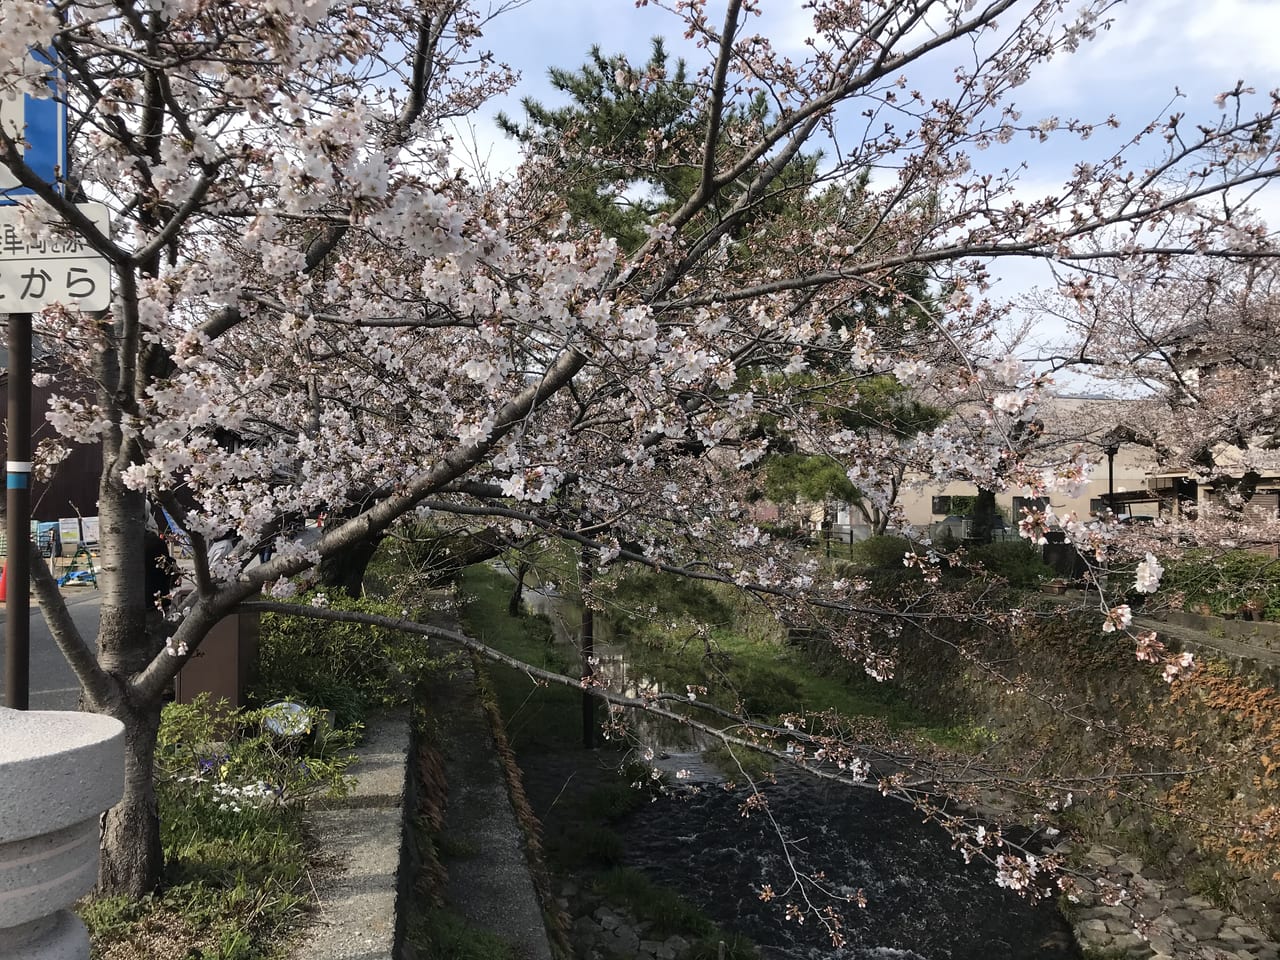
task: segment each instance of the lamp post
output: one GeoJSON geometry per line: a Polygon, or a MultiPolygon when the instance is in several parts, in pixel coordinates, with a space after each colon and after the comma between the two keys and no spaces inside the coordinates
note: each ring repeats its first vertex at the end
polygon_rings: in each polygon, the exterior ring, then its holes
{"type": "Polygon", "coordinates": [[[1115,506],[1114,461],[1122,443],[1129,434],[1126,430],[1117,426],[1107,431],[1097,442],[1107,457],[1108,471],[1108,484],[1106,500],[1107,510],[1115,514],[1115,506]]]}
{"type": "Polygon", "coordinates": [[[1114,459],[1118,452],[1119,446],[1119,442],[1111,442],[1104,449],[1108,463],[1108,480],[1107,507],[1114,514],[1114,459]]]}

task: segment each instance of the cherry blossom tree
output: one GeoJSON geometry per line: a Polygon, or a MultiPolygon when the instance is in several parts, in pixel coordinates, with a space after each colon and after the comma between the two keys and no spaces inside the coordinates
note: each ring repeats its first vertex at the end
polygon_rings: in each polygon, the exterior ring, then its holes
{"type": "MultiPolygon", "coordinates": [[[[515,175],[480,185],[458,173],[443,122],[473,113],[515,78],[480,50],[483,17],[459,0],[248,0],[230,5],[200,0],[1,0],[2,94],[49,95],[41,49],[56,51],[73,126],[74,180],[66,198],[35,177],[0,130],[2,161],[39,199],[31,230],[69,229],[113,264],[115,303],[104,315],[46,310],[39,330],[97,390],[92,400],[60,398],[48,414],[67,441],[103,445],[99,514],[106,576],[96,657],[47,578],[34,585],[56,640],[79,677],[89,706],[127,725],[126,796],[106,819],[100,880],[105,890],[141,894],[157,885],[162,863],[151,769],[163,692],[215,622],[260,593],[286,598],[319,564],[413,516],[480,521],[519,537],[547,533],[589,548],[603,567],[621,560],[749,588],[785,615],[810,607],[847,617],[841,649],[879,671],[887,658],[862,618],[908,615],[865,602],[853,583],[827,578],[816,559],[761,535],[743,509],[744,471],[768,452],[761,416],[839,464],[867,500],[888,496],[904,454],[897,437],[837,427],[812,401],[815,376],[854,399],[860,382],[886,377],[977,405],[914,437],[910,465],[932,476],[1045,487],[1079,482],[1083,466],[1020,472],[1010,436],[1034,408],[1034,388],[989,347],[986,263],[1022,255],[1085,268],[1107,254],[1213,258],[1269,249],[1269,241],[1202,200],[1255,187],[1274,175],[1276,98],[1235,92],[1241,111],[1211,118],[1192,133],[1174,116],[1134,134],[1132,147],[1165,158],[1153,168],[1130,169],[1123,154],[1078,166],[1055,192],[1029,197],[1012,170],[982,169],[983,150],[1004,143],[1085,140],[1089,122],[1024,120],[1013,95],[1037,67],[1086,43],[1109,16],[1111,0],[871,0],[811,3],[812,29],[803,55],[790,56],[754,29],[754,0],[671,4],[672,23],[705,57],[688,68],[701,124],[686,187],[627,250],[572,211],[553,187],[557,164],[535,149],[515,175]],[[195,582],[163,650],[147,638],[142,545],[147,498],[161,502],[192,538],[195,582]],[[875,310],[839,327],[829,320],[874,297],[908,299],[918,276],[950,295],[922,306],[932,327],[927,342],[890,334],[875,310]],[[278,535],[289,518],[324,511],[342,519],[306,545],[278,535]],[[81,193],[108,204],[115,218],[108,234],[70,202],[81,193]],[[873,170],[856,204],[833,208],[827,187],[848,187],[873,170]],[[784,188],[791,216],[755,224],[784,188]],[[231,533],[239,545],[212,559],[209,545],[231,533]],[[1160,229],[1176,221],[1185,239],[1166,245],[1160,229]],[[268,563],[250,563],[265,542],[277,548],[268,563]],[[821,156],[797,183],[796,160],[821,156]]],[[[859,779],[858,745],[831,746],[847,783],[918,796],[941,768],[915,778],[859,779]]],[[[636,163],[659,158],[663,141],[653,137],[636,163]]]]}

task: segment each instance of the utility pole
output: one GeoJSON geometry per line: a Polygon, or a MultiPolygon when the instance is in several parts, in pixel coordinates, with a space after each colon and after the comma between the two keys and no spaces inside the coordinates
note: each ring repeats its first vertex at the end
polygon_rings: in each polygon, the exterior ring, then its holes
{"type": "Polygon", "coordinates": [[[8,446],[6,468],[7,483],[6,630],[6,706],[24,711],[29,708],[30,634],[29,584],[30,580],[31,434],[31,337],[32,317],[31,313],[12,313],[8,315],[7,428],[8,446]]]}
{"type": "Polygon", "coordinates": [[[1115,514],[1114,503],[1114,460],[1118,452],[1118,444],[1112,444],[1107,447],[1105,451],[1108,462],[1108,492],[1107,501],[1108,509],[1115,514]]]}

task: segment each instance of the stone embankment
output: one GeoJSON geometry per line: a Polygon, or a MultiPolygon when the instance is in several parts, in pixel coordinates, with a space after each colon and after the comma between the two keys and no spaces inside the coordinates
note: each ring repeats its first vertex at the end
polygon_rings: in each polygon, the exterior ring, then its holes
{"type": "Polygon", "coordinates": [[[1062,842],[1056,851],[1076,858],[1103,881],[1126,890],[1127,897],[1118,905],[1108,905],[1098,894],[1082,894],[1069,913],[1078,942],[1086,951],[1105,957],[1131,957],[1137,960],[1280,960],[1280,945],[1270,941],[1264,932],[1246,920],[1215,908],[1207,899],[1165,882],[1137,857],[1097,843],[1084,847],[1062,842]]]}
{"type": "Polygon", "coordinates": [[[658,938],[652,933],[653,923],[646,921],[638,921],[626,911],[579,887],[575,881],[563,881],[559,891],[559,905],[564,912],[574,918],[570,935],[577,956],[583,960],[607,960],[618,957],[639,960],[683,960],[691,948],[690,941],[680,936],[658,938]]]}

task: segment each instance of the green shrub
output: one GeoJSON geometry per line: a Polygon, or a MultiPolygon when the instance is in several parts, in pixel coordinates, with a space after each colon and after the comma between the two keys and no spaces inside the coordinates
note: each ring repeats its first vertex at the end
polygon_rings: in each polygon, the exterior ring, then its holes
{"type": "MultiPolygon", "coordinates": [[[[311,707],[334,711],[339,728],[359,723],[371,708],[405,702],[414,683],[438,662],[431,659],[425,638],[371,625],[267,614],[262,617],[258,678],[250,692],[257,702],[280,699],[296,700],[311,707]]],[[[400,609],[376,601],[329,594],[325,600],[330,608],[399,617],[400,609]]],[[[314,594],[300,599],[311,603],[314,594]]]]}
{"type": "Polygon", "coordinates": [[[967,552],[969,560],[990,575],[1002,578],[1014,587],[1025,589],[1035,588],[1043,579],[1054,577],[1054,570],[1043,562],[1041,549],[1028,540],[1020,538],[1016,540],[1001,541],[970,547],[967,552]]]}
{"type": "Polygon", "coordinates": [[[584,811],[590,819],[615,823],[650,802],[658,785],[651,786],[651,768],[646,764],[628,762],[619,770],[620,780],[601,784],[592,788],[585,797],[584,811]]]}
{"type": "Polygon", "coordinates": [[[727,933],[717,926],[698,908],[674,892],[649,880],[644,874],[630,868],[615,868],[597,879],[594,890],[610,902],[622,904],[637,920],[651,923],[651,932],[659,938],[677,935],[696,938],[689,956],[706,959],[721,956],[719,944],[725,943],[724,960],[751,960],[758,955],[750,941],[740,935],[727,933]]]}
{"type": "Polygon", "coordinates": [[[911,542],[901,537],[880,535],[871,537],[852,545],[852,562],[865,569],[902,569],[904,555],[915,549],[911,542]]]}
{"type": "Polygon", "coordinates": [[[1166,562],[1166,571],[1161,583],[1162,591],[1182,593],[1185,608],[1190,610],[1206,606],[1211,614],[1235,614],[1248,607],[1269,620],[1280,620],[1280,562],[1266,555],[1242,550],[1219,552],[1195,550],[1166,562]]]}
{"type": "Polygon", "coordinates": [[[596,892],[610,901],[623,904],[638,920],[652,922],[654,934],[661,938],[679,934],[683,935],[708,936],[716,931],[715,925],[696,907],[672,891],[649,880],[643,873],[631,868],[615,868],[599,877],[595,885],[596,892]]]}
{"type": "Polygon", "coordinates": [[[157,738],[156,779],[169,857],[181,857],[191,844],[219,844],[223,839],[241,843],[241,834],[261,820],[271,820],[278,811],[299,808],[312,798],[340,796],[346,791],[345,769],[352,763],[357,731],[330,729],[316,711],[294,718],[273,707],[231,711],[224,700],[215,706],[204,693],[190,704],[166,704],[157,738]],[[285,736],[277,733],[282,727],[299,731],[285,736]]]}
{"type": "Polygon", "coordinates": [[[564,833],[554,841],[553,855],[560,864],[575,869],[609,867],[615,866],[623,861],[625,853],[625,844],[621,836],[609,828],[590,824],[576,824],[567,828],[564,833]]]}

